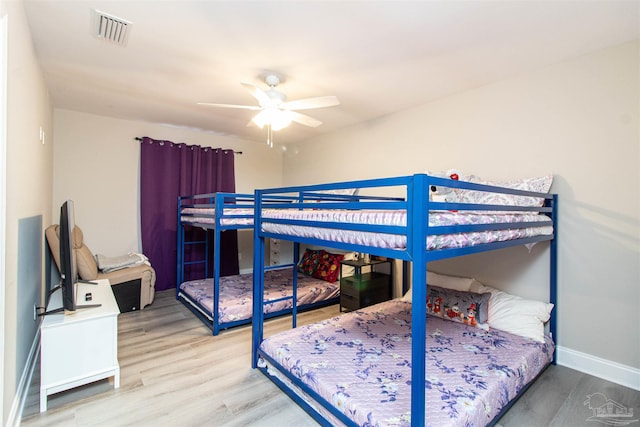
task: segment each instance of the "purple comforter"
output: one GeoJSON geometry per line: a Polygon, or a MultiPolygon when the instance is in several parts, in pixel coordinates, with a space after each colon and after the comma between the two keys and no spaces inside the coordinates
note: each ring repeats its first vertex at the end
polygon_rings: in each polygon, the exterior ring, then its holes
{"type": "MultiPolygon", "coordinates": [[[[408,426],[411,420],[410,403],[411,361],[411,303],[399,300],[393,300],[314,324],[281,333],[267,339],[261,344],[261,350],[300,379],[312,389],[358,424],[365,426],[408,426]]],[[[497,330],[486,331],[459,323],[428,316],[426,361],[427,376],[425,382],[427,397],[426,424],[433,426],[484,426],[494,418],[506,404],[551,361],[554,347],[550,339],[544,344],[497,330]]]]}
{"type": "MultiPolygon", "coordinates": [[[[225,323],[252,318],[253,275],[249,273],[234,276],[220,277],[219,323],[225,323]]],[[[297,295],[298,307],[328,300],[339,296],[339,282],[331,283],[298,273],[298,284],[297,295]]],[[[292,269],[287,269],[266,271],[264,280],[265,292],[264,297],[265,301],[278,299],[292,294],[292,269]]],[[[213,278],[185,282],[180,285],[180,291],[190,297],[211,315],[213,311],[213,278]]],[[[292,308],[292,303],[290,299],[265,306],[265,314],[292,308]]]]}

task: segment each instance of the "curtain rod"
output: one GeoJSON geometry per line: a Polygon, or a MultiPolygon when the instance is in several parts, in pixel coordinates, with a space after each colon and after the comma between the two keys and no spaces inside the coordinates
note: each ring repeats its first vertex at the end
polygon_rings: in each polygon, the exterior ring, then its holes
{"type": "MultiPolygon", "coordinates": [[[[233,150],[234,155],[235,154],[241,155],[244,153],[241,151],[237,151],[233,150]]],[[[144,139],[140,137],[135,137],[134,140],[138,141],[142,141],[144,139]]]]}

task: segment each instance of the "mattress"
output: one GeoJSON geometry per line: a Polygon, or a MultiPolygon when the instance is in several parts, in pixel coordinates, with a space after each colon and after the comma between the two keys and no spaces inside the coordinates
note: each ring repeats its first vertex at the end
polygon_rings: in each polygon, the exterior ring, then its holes
{"type": "MultiPolygon", "coordinates": [[[[464,247],[541,235],[551,235],[553,231],[549,217],[538,214],[518,214],[438,211],[431,211],[429,215],[429,226],[471,225],[509,223],[515,226],[519,223],[532,222],[539,222],[540,226],[521,228],[433,235],[427,236],[427,250],[464,247]]],[[[270,209],[262,214],[266,218],[293,221],[311,221],[379,225],[406,226],[406,210],[316,210],[270,209]]],[[[304,226],[293,224],[264,222],[263,231],[273,233],[326,240],[330,241],[393,249],[406,249],[406,235],[379,233],[304,226]]]]}
{"type": "MultiPolygon", "coordinates": [[[[252,317],[253,275],[249,273],[220,278],[220,299],[218,311],[219,315],[218,322],[219,324],[248,319],[252,317]]],[[[339,296],[339,282],[331,283],[298,273],[297,303],[298,307],[322,302],[339,296]]],[[[266,271],[264,280],[265,292],[265,301],[273,300],[292,295],[292,287],[293,277],[291,269],[281,269],[266,271]]],[[[211,316],[213,312],[213,278],[185,282],[180,285],[180,292],[187,295],[211,316]]],[[[265,305],[265,314],[271,313],[292,308],[292,300],[285,300],[265,305]]]]}
{"type": "MultiPolygon", "coordinates": [[[[379,426],[409,426],[411,419],[410,405],[411,363],[411,302],[393,300],[317,323],[281,333],[266,339],[260,346],[260,366],[268,365],[268,372],[287,382],[284,376],[271,366],[263,354],[272,359],[280,369],[285,369],[347,417],[359,425],[379,426]]],[[[443,319],[428,316],[427,326],[426,375],[425,384],[427,404],[425,424],[433,426],[483,426],[490,422],[511,400],[551,362],[554,346],[550,338],[542,343],[494,329],[487,331],[443,319]]]]}
{"type": "MultiPolygon", "coordinates": [[[[242,208],[224,207],[224,213],[225,216],[220,219],[221,225],[229,226],[234,225],[253,225],[254,208],[242,208]],[[228,216],[235,216],[231,218],[228,216]],[[240,216],[238,219],[236,216],[240,216]]],[[[209,208],[183,208],[181,211],[181,223],[197,223],[202,224],[215,225],[215,207],[209,208]]]]}
{"type": "MultiPolygon", "coordinates": [[[[484,224],[538,222],[540,226],[533,227],[434,235],[427,236],[427,250],[467,247],[482,244],[512,240],[542,235],[551,235],[553,231],[550,220],[547,216],[538,214],[510,213],[431,211],[429,217],[429,226],[472,225],[484,224]]],[[[360,224],[406,226],[406,210],[326,210],[267,209],[262,212],[264,218],[297,221],[305,220],[309,221],[338,222],[360,224]]],[[[266,222],[263,226],[263,231],[273,233],[384,248],[397,249],[406,249],[406,236],[402,235],[325,228],[266,222]]],[[[193,223],[215,225],[215,208],[184,208],[181,217],[182,223],[193,223]]],[[[228,218],[222,217],[221,225],[253,225],[253,217],[228,218]]],[[[253,215],[253,209],[241,208],[225,208],[225,214],[234,216],[253,215]]]]}

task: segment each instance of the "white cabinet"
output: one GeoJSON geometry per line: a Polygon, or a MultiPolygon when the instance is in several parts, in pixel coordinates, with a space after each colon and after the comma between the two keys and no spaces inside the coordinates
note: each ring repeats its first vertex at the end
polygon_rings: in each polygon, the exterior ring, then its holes
{"type": "MultiPolygon", "coordinates": [[[[101,307],[81,308],[71,314],[62,313],[45,315],[41,327],[41,345],[40,362],[41,366],[40,411],[44,412],[47,408],[47,396],[56,393],[106,378],[114,377],[114,387],[119,388],[120,370],[117,357],[117,318],[120,313],[108,280],[97,280],[97,285],[87,284],[77,284],[76,301],[78,306],[89,304],[101,304],[101,307]],[[85,301],[85,293],[91,293],[92,297],[91,301],[85,301]]],[[[51,295],[47,310],[52,310],[62,306],[60,289],[51,295]]]]}

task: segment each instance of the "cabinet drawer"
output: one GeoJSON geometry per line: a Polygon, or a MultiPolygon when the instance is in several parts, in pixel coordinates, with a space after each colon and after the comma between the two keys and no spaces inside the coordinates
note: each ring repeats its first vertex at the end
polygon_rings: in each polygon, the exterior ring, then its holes
{"type": "Polygon", "coordinates": [[[342,288],[353,290],[355,292],[361,292],[369,289],[389,286],[389,276],[381,273],[372,272],[370,273],[366,273],[359,276],[351,276],[342,278],[340,283],[342,288]]]}
{"type": "Polygon", "coordinates": [[[340,283],[341,285],[341,308],[349,310],[354,310],[384,301],[390,299],[390,276],[385,274],[375,272],[371,272],[360,275],[356,275],[342,278],[340,283]]]}
{"type": "Polygon", "coordinates": [[[360,308],[360,303],[358,295],[352,295],[341,293],[340,298],[340,304],[341,308],[350,311],[360,308]]]}

